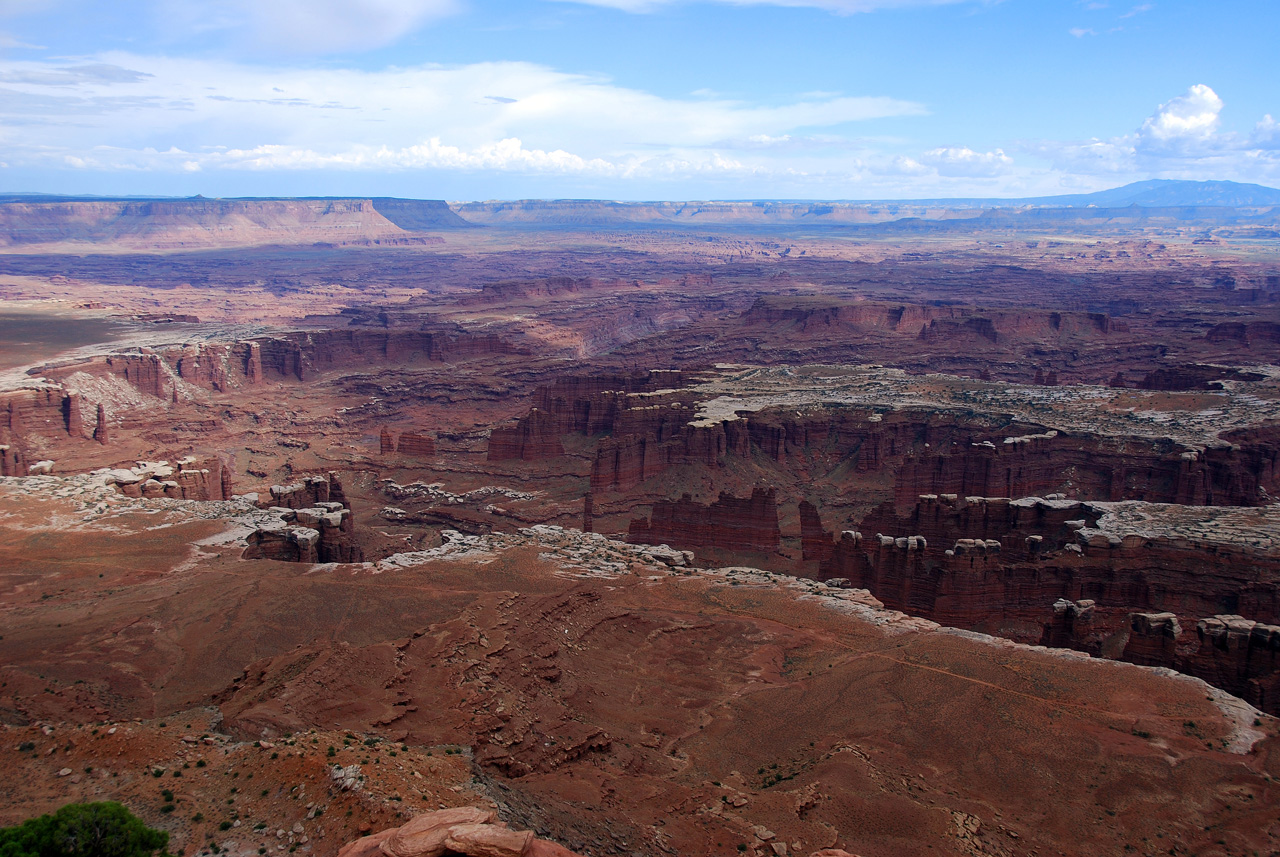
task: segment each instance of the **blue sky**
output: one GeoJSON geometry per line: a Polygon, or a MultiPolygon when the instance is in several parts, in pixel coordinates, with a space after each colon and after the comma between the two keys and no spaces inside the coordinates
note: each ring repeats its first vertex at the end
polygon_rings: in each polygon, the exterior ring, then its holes
{"type": "Polygon", "coordinates": [[[189,195],[388,195],[458,199],[581,197],[625,199],[766,198],[850,199],[1036,195],[1099,189],[1148,178],[1232,179],[1280,186],[1279,5],[1272,0],[1153,0],[269,0],[0,0],[0,191],[189,195]]]}

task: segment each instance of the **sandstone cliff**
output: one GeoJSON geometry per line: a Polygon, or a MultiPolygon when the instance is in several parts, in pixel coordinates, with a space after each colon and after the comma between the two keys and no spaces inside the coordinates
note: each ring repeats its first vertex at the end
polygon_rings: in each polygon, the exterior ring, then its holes
{"type": "Polygon", "coordinates": [[[144,249],[187,249],[276,244],[341,244],[397,246],[438,243],[441,239],[421,234],[424,230],[467,226],[441,202],[385,199],[192,199],[122,200],[11,201],[0,203],[0,246],[26,246],[48,244],[102,244],[144,249]]]}
{"type": "Polygon", "coordinates": [[[776,552],[781,542],[775,491],[757,486],[749,498],[737,498],[723,493],[711,504],[698,504],[687,494],[677,501],[661,501],[654,504],[650,518],[632,520],[626,540],[636,543],[659,545],[666,544],[680,549],[701,552],[712,550],[758,552],[776,552]]]}

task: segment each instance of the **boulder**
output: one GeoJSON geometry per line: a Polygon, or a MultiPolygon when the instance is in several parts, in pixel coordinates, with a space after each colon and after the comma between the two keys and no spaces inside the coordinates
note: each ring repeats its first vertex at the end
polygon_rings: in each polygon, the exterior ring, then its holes
{"type": "Polygon", "coordinates": [[[494,818],[494,812],[473,807],[461,807],[420,814],[403,826],[393,831],[381,844],[381,852],[389,857],[438,857],[446,852],[446,841],[452,828],[460,825],[483,826],[494,818]]]}

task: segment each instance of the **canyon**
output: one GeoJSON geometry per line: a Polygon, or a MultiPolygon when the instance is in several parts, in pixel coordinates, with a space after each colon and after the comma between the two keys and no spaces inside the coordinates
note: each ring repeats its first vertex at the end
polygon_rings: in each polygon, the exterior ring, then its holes
{"type": "Polygon", "coordinates": [[[506,848],[503,854],[924,855],[1271,853],[1280,847],[1280,334],[1280,256],[1252,232],[1276,221],[1274,206],[1096,208],[1061,205],[518,202],[457,204],[397,199],[98,200],[4,198],[0,212],[0,336],[0,754],[29,783],[0,799],[5,824],[74,800],[120,799],[189,855],[290,850],[317,855],[386,853],[395,831],[460,831],[449,849],[506,848]]]}

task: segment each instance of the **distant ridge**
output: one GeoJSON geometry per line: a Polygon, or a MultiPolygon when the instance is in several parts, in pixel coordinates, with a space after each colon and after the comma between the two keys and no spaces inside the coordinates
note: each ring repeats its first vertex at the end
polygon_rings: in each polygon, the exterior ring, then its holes
{"type": "Polygon", "coordinates": [[[68,197],[38,194],[0,195],[0,247],[7,252],[28,252],[47,245],[172,250],[277,244],[296,245],[405,247],[448,243],[436,233],[490,226],[524,229],[776,228],[831,227],[907,235],[1065,228],[1073,223],[1093,229],[1122,230],[1137,226],[1176,227],[1193,225],[1230,227],[1259,238],[1273,238],[1280,230],[1280,190],[1254,184],[1152,180],[1094,193],[1020,199],[836,201],[766,200],[632,202],[569,199],[462,202],[375,197],[218,198],[194,197],[68,197]]]}
{"type": "MultiPolygon", "coordinates": [[[[1264,207],[1280,205],[1280,189],[1251,183],[1154,179],[1096,192],[1020,198],[957,197],[901,199],[852,199],[826,200],[779,198],[765,199],[701,200],[696,202],[729,202],[761,205],[778,204],[897,205],[964,208],[1079,207],[1120,208],[1136,205],[1142,207],[1264,207]]],[[[381,214],[411,232],[410,223],[428,228],[461,227],[470,224],[444,213],[449,209],[485,206],[536,208],[541,205],[593,204],[598,207],[626,208],[658,204],[693,204],[692,200],[621,201],[605,199],[497,199],[445,204],[438,200],[365,196],[253,197],[180,197],[136,195],[69,195],[36,193],[0,193],[0,203],[110,202],[180,202],[203,203],[304,202],[370,200],[381,214]]]]}
{"type": "Polygon", "coordinates": [[[1053,196],[1014,201],[1026,204],[1073,207],[1089,206],[1116,208],[1135,205],[1143,207],[1217,206],[1228,207],[1260,207],[1280,205],[1280,190],[1256,184],[1218,181],[1148,180],[1094,193],[1053,196]]]}

